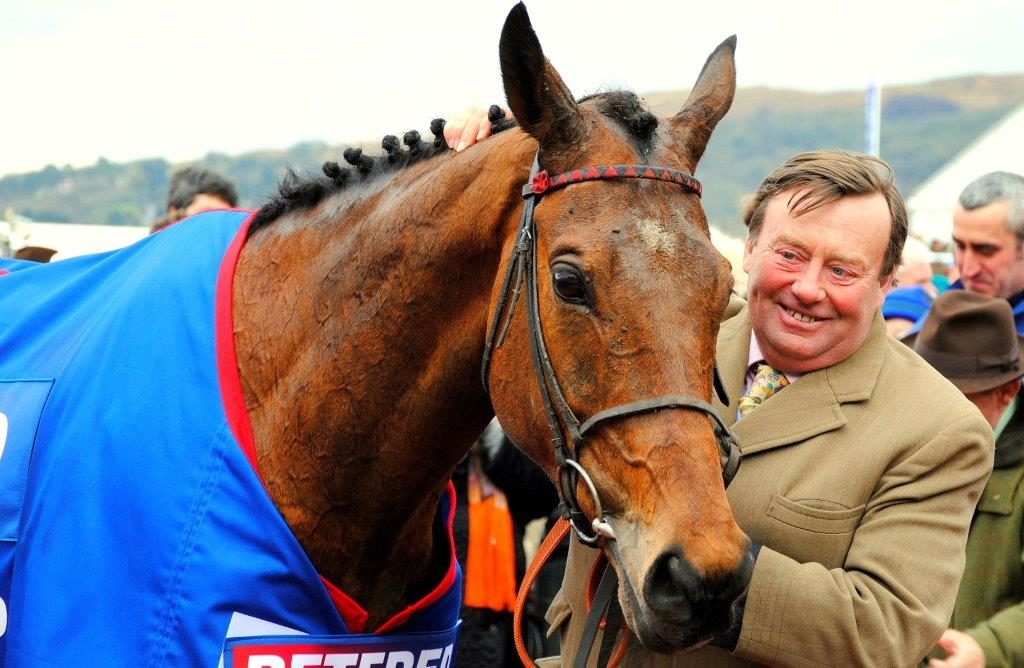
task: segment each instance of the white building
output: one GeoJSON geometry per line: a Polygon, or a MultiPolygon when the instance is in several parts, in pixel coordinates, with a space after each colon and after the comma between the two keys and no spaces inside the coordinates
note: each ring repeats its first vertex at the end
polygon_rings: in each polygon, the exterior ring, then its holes
{"type": "Polygon", "coordinates": [[[148,226],[124,226],[50,223],[22,220],[2,225],[6,229],[0,229],[0,235],[9,236],[10,250],[15,251],[25,246],[39,246],[54,249],[58,252],[53,256],[52,261],[121,248],[129,245],[145,237],[148,233],[148,226]]]}
{"type": "Polygon", "coordinates": [[[945,242],[950,241],[952,230],[952,215],[958,197],[963,188],[976,178],[986,173],[994,171],[1005,171],[1024,174],[1024,105],[1021,105],[1004,117],[924,182],[907,200],[910,222],[910,232],[928,242],[935,239],[945,242]]]}

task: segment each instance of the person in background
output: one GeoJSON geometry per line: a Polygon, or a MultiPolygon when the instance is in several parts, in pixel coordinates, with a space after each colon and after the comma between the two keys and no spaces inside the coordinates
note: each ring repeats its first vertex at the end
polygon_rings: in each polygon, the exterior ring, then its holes
{"type": "MultiPolygon", "coordinates": [[[[1004,171],[986,173],[968,184],[960,194],[953,218],[953,244],[954,262],[961,278],[949,286],[949,290],[963,290],[1006,300],[1011,307],[1017,332],[1024,335],[1024,176],[1004,171]]],[[[1014,442],[1024,438],[1024,395],[1019,394],[1004,411],[994,430],[997,453],[1014,449],[1014,442]]],[[[912,346],[926,319],[926,313],[903,336],[904,343],[912,346]]]]}
{"type": "Polygon", "coordinates": [[[917,239],[909,237],[903,251],[901,265],[897,270],[894,286],[886,295],[882,307],[882,312],[887,331],[890,335],[898,338],[925,314],[939,291],[933,282],[933,275],[931,263],[931,252],[925,244],[917,239]]]}
{"type": "Polygon", "coordinates": [[[209,170],[193,167],[187,167],[176,172],[171,176],[165,217],[152,224],[150,233],[154,233],[186,217],[202,211],[236,207],[238,203],[238,191],[231,182],[222,176],[209,170]]]}
{"type": "MultiPolygon", "coordinates": [[[[453,529],[458,559],[464,567],[462,621],[457,658],[458,665],[508,667],[519,665],[513,642],[513,611],[517,589],[525,573],[524,532],[528,522],[550,515],[558,502],[557,492],[545,473],[512,443],[495,418],[488,426],[454,472],[452,478],[458,501],[453,529]]],[[[542,619],[527,616],[526,623],[536,628],[526,628],[524,637],[543,638],[542,619]]],[[[557,568],[561,564],[551,564],[547,569],[557,568]]]]}
{"type": "MultiPolygon", "coordinates": [[[[664,666],[811,665],[909,666],[923,658],[941,635],[952,612],[961,574],[970,517],[993,466],[992,429],[966,398],[910,350],[886,335],[880,308],[897,270],[907,232],[907,212],[888,165],[877,158],[840,151],[798,153],[770,173],[743,210],[748,231],[742,266],[749,276],[747,299],[730,304],[718,336],[717,363],[730,399],[728,407],[714,401],[720,417],[735,430],[744,460],[727,493],[738,523],[750,538],[754,571],[743,601],[736,606],[732,628],[693,652],[659,656],[627,637],[622,665],[664,666]]],[[[581,647],[590,572],[599,552],[574,541],[570,546],[562,589],[547,613],[550,625],[561,632],[561,664],[570,665],[581,651],[596,659],[604,634],[599,631],[592,647],[581,647]]],[[[478,112],[475,121],[445,124],[445,137],[455,149],[489,133],[478,112]]]]}
{"type": "MultiPolygon", "coordinates": [[[[960,277],[948,289],[962,289],[1007,300],[1012,308],[1018,333],[1024,334],[1024,176],[1004,171],[986,173],[968,184],[960,194],[953,216],[953,241],[954,261],[960,277]]],[[[921,328],[926,316],[922,316],[904,336],[913,337],[921,328]]]]}
{"type": "MultiPolygon", "coordinates": [[[[982,668],[986,666],[1024,666],[1024,432],[1018,431],[1010,438],[1000,440],[995,452],[994,470],[982,494],[974,515],[967,543],[965,569],[950,623],[929,663],[932,668],[982,668]]],[[[1007,301],[964,290],[953,290],[940,295],[935,301],[914,343],[914,350],[959,389],[978,408],[993,428],[1019,391],[1024,370],[1024,339],[1015,330],[1014,315],[1007,301]]]]}

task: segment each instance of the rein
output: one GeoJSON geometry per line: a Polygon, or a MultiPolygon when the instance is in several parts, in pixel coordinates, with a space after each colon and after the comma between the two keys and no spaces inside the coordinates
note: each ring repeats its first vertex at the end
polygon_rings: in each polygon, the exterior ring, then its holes
{"type": "MultiPolygon", "coordinates": [[[[485,344],[481,371],[484,388],[488,391],[488,372],[493,351],[503,343],[525,283],[527,320],[533,366],[545,409],[558,471],[557,487],[562,515],[571,525],[578,539],[588,545],[595,545],[600,539],[615,540],[615,534],[605,515],[598,492],[590,476],[576,460],[587,433],[597,425],[605,421],[666,408],[681,408],[705,413],[711,420],[719,450],[725,484],[729,484],[740,464],[740,451],[735,437],[707,401],[685,394],[664,395],[631,402],[600,411],[581,423],[569,405],[558,382],[545,345],[540,316],[537,280],[537,251],[534,209],[545,194],[565,186],[592,180],[635,178],[658,180],[676,184],[700,196],[702,185],[689,173],[646,165],[605,165],[584,167],[552,176],[539,169],[539,162],[535,157],[529,182],[523,187],[524,206],[520,225],[485,344]],[[579,503],[575,490],[581,478],[594,502],[595,517],[589,522],[579,503]],[[572,448],[567,447],[561,426],[568,432],[572,448]]],[[[714,370],[714,389],[723,403],[729,404],[716,364],[714,370]]]]}

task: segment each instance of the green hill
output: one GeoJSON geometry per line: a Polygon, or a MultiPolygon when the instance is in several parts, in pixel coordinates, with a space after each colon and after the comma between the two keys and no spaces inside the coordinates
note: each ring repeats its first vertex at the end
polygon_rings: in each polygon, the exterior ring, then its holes
{"type": "MultiPolygon", "coordinates": [[[[704,204],[711,222],[733,235],[742,232],[737,213],[739,200],[754,189],[771,168],[798,151],[820,148],[862,149],[864,92],[815,93],[761,88],[739,89],[732,109],[717,129],[697,174],[705,186],[704,204]]],[[[883,89],[881,156],[894,165],[900,190],[908,196],[923,180],[1024,99],[1024,75],[964,77],[883,89]]],[[[78,169],[51,165],[39,171],[0,178],[0,210],[10,209],[36,220],[101,224],[148,224],[162,214],[170,172],[179,167],[159,158],[117,164],[101,158],[95,165],[78,169]]],[[[324,160],[338,160],[345,146],[305,142],[285,150],[252,152],[235,156],[213,153],[191,163],[218,171],[236,182],[244,206],[257,207],[273,190],[288,165],[300,171],[316,171],[324,160]]],[[[660,115],[674,114],[684,102],[687,91],[672,91],[645,95],[653,110],[660,115]]]]}
{"type": "MultiPolygon", "coordinates": [[[[865,96],[863,91],[820,94],[799,91],[756,88],[739,90],[731,110],[717,128],[696,173],[705,187],[704,204],[710,220],[726,232],[739,235],[744,231],[738,219],[739,201],[757,187],[764,176],[782,161],[800,151],[824,148],[863,150],[863,120],[865,96]]],[[[1024,75],[962,77],[909,86],[890,87],[882,90],[881,156],[893,166],[900,191],[907,197],[928,177],[1012,109],[1024,101],[1024,75]]],[[[657,115],[669,115],[681,108],[687,91],[648,94],[647,100],[657,115]]]]}

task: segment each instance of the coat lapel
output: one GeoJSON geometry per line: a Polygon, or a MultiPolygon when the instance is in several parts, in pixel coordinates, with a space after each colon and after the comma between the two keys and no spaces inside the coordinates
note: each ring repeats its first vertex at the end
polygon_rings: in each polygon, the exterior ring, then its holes
{"type": "Polygon", "coordinates": [[[735,422],[739,400],[742,395],[748,358],[751,333],[747,309],[745,305],[736,315],[722,323],[717,341],[716,361],[729,401],[728,407],[724,405],[715,397],[713,403],[714,407],[723,421],[730,426],[735,422]]]}
{"type": "Polygon", "coordinates": [[[749,353],[751,330],[748,310],[744,308],[739,314],[722,325],[718,342],[718,361],[731,403],[727,408],[716,402],[716,408],[724,421],[732,426],[744,455],[792,444],[844,426],[847,421],[841,406],[846,403],[866,400],[872,393],[884,359],[887,344],[883,320],[880,315],[875,318],[864,344],[850,357],[831,367],[806,374],[748,414],[743,420],[736,422],[737,406],[742,392],[749,353]]]}
{"type": "Polygon", "coordinates": [[[744,455],[794,443],[842,427],[846,422],[840,404],[827,380],[827,369],[804,375],[795,382],[767,400],[763,405],[753,410],[733,427],[744,455]]]}

